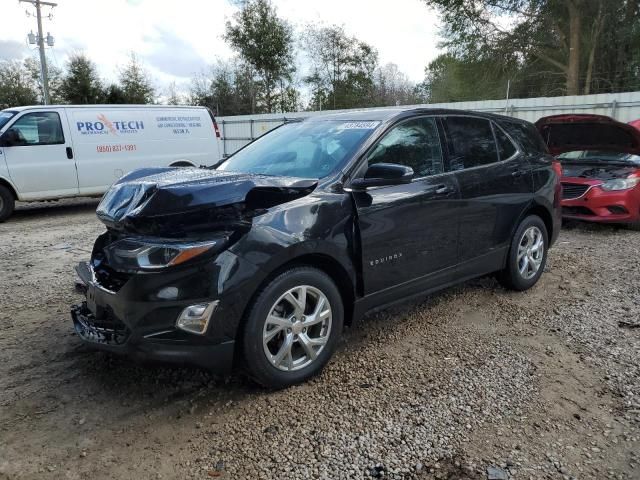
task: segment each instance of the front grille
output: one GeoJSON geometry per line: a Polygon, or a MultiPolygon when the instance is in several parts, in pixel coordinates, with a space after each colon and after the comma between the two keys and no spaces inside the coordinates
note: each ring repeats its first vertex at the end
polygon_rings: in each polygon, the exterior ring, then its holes
{"type": "Polygon", "coordinates": [[[562,186],[563,190],[562,199],[573,199],[578,198],[584,194],[588,190],[590,186],[589,185],[570,183],[564,183],[563,181],[562,186]]]}
{"type": "Polygon", "coordinates": [[[563,215],[571,216],[576,215],[587,216],[591,216],[595,215],[591,210],[585,207],[581,206],[577,206],[573,207],[562,207],[562,211],[563,215]]]}
{"type": "Polygon", "coordinates": [[[72,308],[72,314],[76,331],[84,339],[92,342],[111,345],[123,345],[128,339],[130,332],[126,325],[116,317],[111,309],[101,309],[99,318],[88,310],[86,302],[72,308]]]}

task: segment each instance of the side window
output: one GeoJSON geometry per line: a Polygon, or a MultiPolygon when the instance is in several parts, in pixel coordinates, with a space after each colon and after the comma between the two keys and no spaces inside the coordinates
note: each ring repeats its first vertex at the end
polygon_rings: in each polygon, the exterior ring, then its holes
{"type": "Polygon", "coordinates": [[[443,118],[446,130],[451,170],[458,170],[475,167],[496,162],[498,161],[498,153],[491,125],[489,120],[474,117],[458,116],[447,116],[443,118]]]}
{"type": "Polygon", "coordinates": [[[522,147],[528,154],[540,154],[547,153],[547,148],[542,138],[535,127],[534,125],[517,122],[501,121],[500,124],[522,147]]]}
{"type": "Polygon", "coordinates": [[[431,117],[424,117],[406,121],[396,126],[383,137],[369,155],[368,160],[369,165],[379,163],[393,163],[408,166],[412,168],[416,177],[420,177],[442,173],[442,153],[438,131],[435,119],[431,117]]]}
{"type": "Polygon", "coordinates": [[[500,160],[505,160],[510,158],[516,153],[517,149],[513,143],[501,128],[494,124],[492,124],[498,148],[498,151],[500,160]]]}
{"type": "Polygon", "coordinates": [[[9,144],[13,146],[38,145],[43,145],[64,144],[64,137],[62,127],[59,115],[54,112],[38,112],[36,113],[28,113],[19,118],[8,130],[5,134],[8,136],[9,144]]]}

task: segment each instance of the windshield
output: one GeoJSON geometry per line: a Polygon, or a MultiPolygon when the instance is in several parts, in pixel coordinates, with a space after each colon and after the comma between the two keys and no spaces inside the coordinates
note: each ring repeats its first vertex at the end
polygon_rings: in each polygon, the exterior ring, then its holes
{"type": "Polygon", "coordinates": [[[574,151],[561,154],[556,157],[562,162],[564,161],[569,162],[573,161],[594,162],[613,162],[634,163],[640,165],[640,156],[632,154],[606,151],[596,151],[589,150],[585,151],[574,151]]]}
{"type": "Polygon", "coordinates": [[[7,122],[14,116],[15,116],[17,112],[13,111],[0,111],[0,129],[2,129],[7,122]]]}
{"type": "Polygon", "coordinates": [[[229,158],[216,169],[221,170],[279,176],[287,176],[307,178],[322,178],[340,167],[374,130],[380,122],[330,121],[306,121],[283,125],[253,142],[229,158]]]}

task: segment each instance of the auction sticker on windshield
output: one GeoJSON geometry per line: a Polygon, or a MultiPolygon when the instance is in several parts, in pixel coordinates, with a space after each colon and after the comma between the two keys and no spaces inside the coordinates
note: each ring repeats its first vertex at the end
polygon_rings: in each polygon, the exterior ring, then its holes
{"type": "Polygon", "coordinates": [[[370,121],[366,122],[348,122],[340,125],[339,129],[373,129],[377,127],[380,123],[379,121],[370,121]]]}

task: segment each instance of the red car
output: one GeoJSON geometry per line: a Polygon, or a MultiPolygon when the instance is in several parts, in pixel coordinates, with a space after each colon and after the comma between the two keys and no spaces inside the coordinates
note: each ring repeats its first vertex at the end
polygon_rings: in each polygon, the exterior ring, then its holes
{"type": "Polygon", "coordinates": [[[561,162],[563,172],[561,181],[563,186],[562,205],[562,213],[565,218],[607,223],[624,223],[636,228],[640,228],[640,130],[606,116],[586,114],[564,114],[540,118],[535,124],[547,144],[551,153],[561,162]]]}

